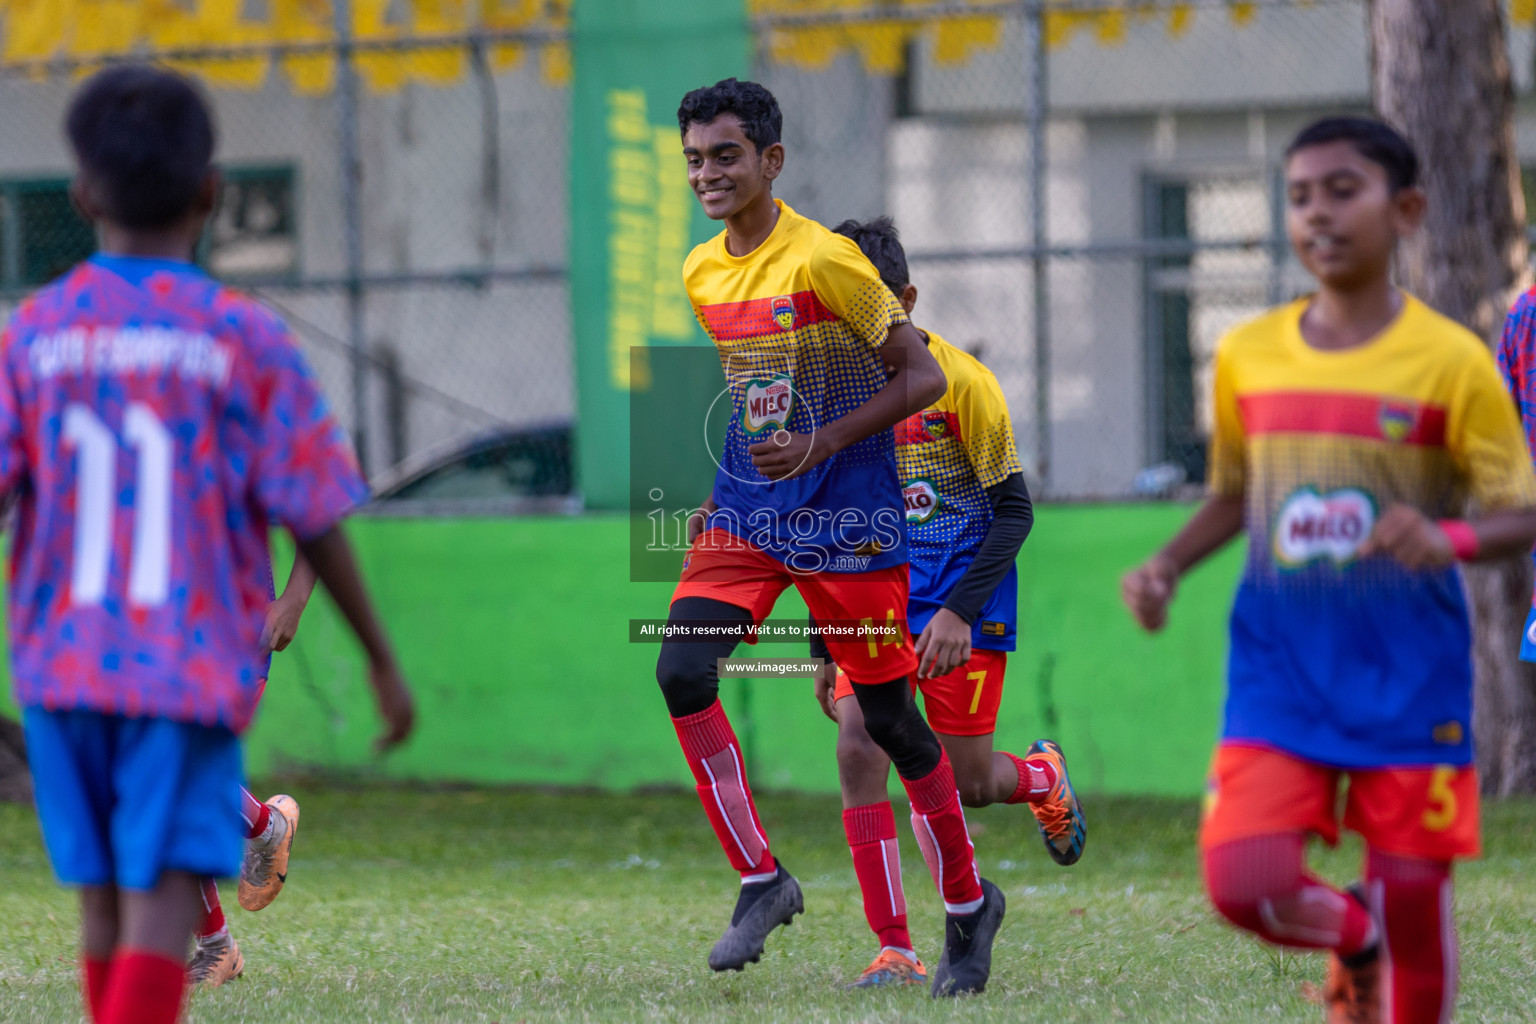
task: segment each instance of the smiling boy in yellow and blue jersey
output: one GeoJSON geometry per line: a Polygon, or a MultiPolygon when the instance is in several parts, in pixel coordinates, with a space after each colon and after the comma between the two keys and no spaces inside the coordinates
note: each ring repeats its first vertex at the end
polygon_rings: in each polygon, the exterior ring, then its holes
{"type": "Polygon", "coordinates": [[[1217,347],[1209,498],[1176,537],[1122,582],[1124,599],[1143,628],[1161,629],[1180,576],[1246,528],[1248,556],[1231,615],[1227,701],[1201,836],[1207,888],[1215,908],[1229,921],[1273,943],[1332,951],[1323,995],[1333,1020],[1421,1024],[1447,1020],[1456,995],[1456,943],[1451,912],[1451,863],[1479,853],[1478,792],[1471,743],[1471,627],[1458,563],[1528,552],[1536,538],[1536,483],[1517,420],[1487,347],[1470,332],[1391,285],[1391,262],[1397,240],[1416,228],[1425,206],[1414,149],[1390,126],[1362,118],[1333,118],[1309,126],[1292,142],[1286,157],[1286,226],[1298,258],[1319,282],[1318,291],[1231,331],[1217,347]],[[1365,837],[1364,882],[1343,893],[1305,871],[1308,837],[1337,842],[1341,804],[1344,825],[1365,837]],[[1459,519],[1470,497],[1479,517],[1459,519]]]}

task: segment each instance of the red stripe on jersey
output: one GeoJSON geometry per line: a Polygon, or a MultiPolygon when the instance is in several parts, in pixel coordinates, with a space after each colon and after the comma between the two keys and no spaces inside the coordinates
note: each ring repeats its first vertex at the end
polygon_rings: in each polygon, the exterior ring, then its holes
{"type": "Polygon", "coordinates": [[[731,341],[777,334],[818,323],[838,320],[837,316],[819,300],[814,291],[807,290],[789,295],[735,302],[699,306],[699,311],[712,337],[717,341],[731,341]]]}
{"type": "Polygon", "coordinates": [[[1442,407],[1375,395],[1328,392],[1284,391],[1244,395],[1239,398],[1244,433],[1251,437],[1279,433],[1324,434],[1358,437],[1419,446],[1444,446],[1446,430],[1446,410],[1442,407]]]}
{"type": "Polygon", "coordinates": [[[897,424],[895,428],[895,442],[898,446],[926,443],[936,441],[949,437],[961,439],[960,423],[957,415],[953,413],[926,410],[911,416],[897,424]]]}

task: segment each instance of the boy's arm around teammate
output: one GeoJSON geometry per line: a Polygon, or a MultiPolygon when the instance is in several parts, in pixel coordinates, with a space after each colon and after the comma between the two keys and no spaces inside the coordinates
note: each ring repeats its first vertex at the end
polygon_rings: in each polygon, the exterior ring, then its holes
{"type": "MultiPolygon", "coordinates": [[[[790,479],[802,474],[846,448],[896,424],[939,400],[946,391],[946,378],[913,325],[902,315],[896,322],[878,325],[882,336],[864,338],[877,348],[888,380],[884,387],[857,408],[811,433],[785,431],[747,448],[758,471],[772,480],[790,479]]],[[[821,244],[811,259],[810,276],[816,295],[847,323],[858,325],[864,319],[846,308],[845,299],[861,294],[861,286],[884,290],[873,267],[851,239],[834,235],[821,244]]]]}

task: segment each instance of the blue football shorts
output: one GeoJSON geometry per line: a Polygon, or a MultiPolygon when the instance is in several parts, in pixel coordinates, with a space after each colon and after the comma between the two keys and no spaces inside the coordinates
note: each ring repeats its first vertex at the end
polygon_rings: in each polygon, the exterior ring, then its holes
{"type": "Polygon", "coordinates": [[[157,718],[131,718],[85,710],[52,711],[31,707],[24,709],[23,722],[38,814],[46,847],[56,876],[64,885],[113,885],[134,890],[152,890],[165,870],[180,870],[203,876],[228,877],[239,873],[246,827],[241,816],[242,753],[238,739],[231,730],[157,718]]]}

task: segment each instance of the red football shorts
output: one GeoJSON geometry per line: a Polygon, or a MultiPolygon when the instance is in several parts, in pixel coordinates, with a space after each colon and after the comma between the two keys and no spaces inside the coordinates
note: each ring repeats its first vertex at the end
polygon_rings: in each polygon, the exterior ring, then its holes
{"type": "Polygon", "coordinates": [[[856,573],[829,572],[799,573],[729,531],[717,527],[700,535],[690,550],[672,601],[687,597],[711,598],[749,611],[755,623],[762,623],[783,591],[794,584],[818,624],[865,624],[883,629],[894,626],[894,633],[824,637],[831,656],[857,681],[865,685],[888,682],[914,672],[917,662],[904,617],[908,598],[908,567],[905,563],[888,568],[856,573]]]}
{"type": "MultiPolygon", "coordinates": [[[[945,675],[931,679],[921,679],[913,672],[913,693],[922,693],[924,715],[935,732],[968,737],[995,733],[1008,652],[973,648],[971,658],[945,675]]],[[[853,696],[852,684],[840,665],[834,691],[834,701],[853,696]]]]}
{"type": "Polygon", "coordinates": [[[1331,846],[1338,841],[1339,782],[1347,775],[1348,786],[1344,801],[1343,826],[1363,836],[1370,846],[1387,853],[1438,861],[1476,857],[1480,852],[1479,794],[1476,767],[1447,765],[1345,771],[1302,759],[1271,748],[1223,742],[1214,754],[1200,839],[1203,849],[1258,835],[1297,831],[1315,833],[1331,846]]]}

